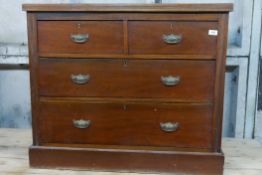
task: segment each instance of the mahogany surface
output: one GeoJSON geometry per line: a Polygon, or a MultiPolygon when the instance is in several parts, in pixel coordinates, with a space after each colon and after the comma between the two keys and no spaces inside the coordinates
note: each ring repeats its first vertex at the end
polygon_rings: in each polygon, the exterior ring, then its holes
{"type": "Polygon", "coordinates": [[[131,5],[61,4],[27,4],[22,7],[27,11],[29,48],[32,110],[33,143],[29,153],[31,167],[52,168],[75,168],[95,170],[121,171],[128,172],[145,172],[197,174],[206,175],[211,174],[219,175],[223,174],[224,156],[221,149],[221,137],[226,51],[227,46],[228,14],[232,9],[232,4],[195,4],[131,5]],[[169,81],[177,83],[163,82],[162,77],[169,77],[169,81]],[[83,77],[90,77],[83,83],[83,77]],[[160,127],[160,123],[165,124],[164,129],[160,127]],[[77,75],[78,80],[71,79],[77,75]],[[169,35],[168,39],[162,36],[169,35]]]}
{"type": "Polygon", "coordinates": [[[204,105],[185,105],[155,104],[147,103],[143,104],[117,103],[109,103],[100,102],[96,103],[92,102],[74,102],[46,101],[40,103],[40,110],[39,121],[41,124],[39,127],[39,137],[41,143],[57,143],[86,144],[124,145],[147,146],[163,146],[206,148],[211,148],[211,130],[212,106],[204,105]],[[172,133],[167,133],[161,130],[160,125],[161,122],[179,122],[179,127],[177,131],[172,133]],[[74,127],[73,120],[78,120],[80,119],[90,120],[92,122],[89,128],[81,129],[74,127]]]}
{"type": "Polygon", "coordinates": [[[216,22],[198,22],[186,21],[184,22],[178,21],[132,21],[129,24],[129,50],[130,54],[161,54],[192,55],[210,55],[214,56],[216,53],[216,49],[217,37],[206,35],[210,29],[216,30],[218,26],[216,22]],[[182,39],[181,43],[175,44],[168,44],[163,41],[162,36],[170,34],[181,35],[182,39]]]}
{"type": "Polygon", "coordinates": [[[187,175],[189,174],[196,175],[219,175],[223,174],[224,157],[223,153],[193,153],[170,151],[156,151],[134,150],[119,149],[117,152],[111,149],[107,149],[79,148],[65,148],[38,146],[29,147],[31,157],[30,162],[31,166],[42,168],[56,168],[86,169],[87,167],[91,170],[98,170],[105,169],[109,171],[128,172],[157,173],[166,173],[173,174],[174,172],[187,175]]]}
{"type": "Polygon", "coordinates": [[[149,4],[23,4],[23,10],[30,12],[77,12],[81,11],[86,12],[90,11],[91,12],[153,12],[157,13],[166,12],[193,12],[197,13],[202,12],[223,12],[227,13],[233,9],[233,4],[226,3],[212,4],[208,4],[204,3],[206,4],[153,4],[155,5],[149,4]]]}
{"type": "Polygon", "coordinates": [[[123,53],[123,35],[121,35],[123,32],[123,27],[122,22],[118,21],[38,21],[38,39],[39,53],[42,54],[47,53],[51,54],[62,53],[73,53],[102,54],[119,54],[123,53]],[[87,42],[83,44],[76,43],[72,42],[71,38],[71,34],[88,34],[89,38],[87,42]]]}
{"type": "Polygon", "coordinates": [[[120,60],[107,60],[103,59],[99,60],[94,59],[77,61],[75,60],[61,60],[57,61],[49,60],[42,60],[39,65],[39,95],[46,96],[87,97],[99,97],[144,98],[171,98],[180,101],[195,102],[193,101],[210,102],[213,100],[213,95],[215,68],[215,61],[188,61],[170,60],[166,61],[160,60],[128,60],[124,61],[120,60]],[[171,76],[180,76],[180,82],[176,85],[171,87],[165,86],[161,80],[161,76],[171,76]],[[90,75],[90,79],[88,83],[81,85],[75,84],[71,79],[71,75],[79,75],[77,74],[90,75]]]}

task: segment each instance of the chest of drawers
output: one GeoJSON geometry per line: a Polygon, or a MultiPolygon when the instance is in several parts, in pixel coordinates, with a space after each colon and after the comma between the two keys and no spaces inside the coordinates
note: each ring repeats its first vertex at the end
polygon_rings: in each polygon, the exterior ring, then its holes
{"type": "Polygon", "coordinates": [[[221,129],[223,105],[223,93],[227,40],[227,32],[228,14],[232,9],[232,4],[211,4],[121,5],[93,5],[89,4],[67,5],[52,5],[24,4],[23,9],[27,11],[28,24],[30,68],[32,105],[33,143],[29,150],[30,165],[34,167],[51,168],[74,168],[96,170],[135,172],[151,172],[209,174],[223,174],[224,157],[221,148],[221,129]]]}

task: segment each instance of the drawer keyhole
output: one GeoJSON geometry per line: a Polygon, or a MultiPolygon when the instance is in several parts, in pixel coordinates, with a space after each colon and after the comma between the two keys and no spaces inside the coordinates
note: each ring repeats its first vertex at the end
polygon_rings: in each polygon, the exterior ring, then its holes
{"type": "Polygon", "coordinates": [[[123,105],[123,110],[127,110],[127,105],[123,105]]]}

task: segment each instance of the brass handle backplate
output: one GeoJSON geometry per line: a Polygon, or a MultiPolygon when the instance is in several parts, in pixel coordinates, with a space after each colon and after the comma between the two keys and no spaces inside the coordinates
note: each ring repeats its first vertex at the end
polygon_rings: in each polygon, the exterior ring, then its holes
{"type": "Polygon", "coordinates": [[[183,35],[168,34],[170,35],[163,35],[162,38],[165,43],[170,44],[177,44],[181,43],[183,37],[181,36],[183,35]]]}
{"type": "Polygon", "coordinates": [[[71,34],[71,40],[76,43],[81,44],[82,44],[88,41],[89,39],[89,34],[71,34]]]}
{"type": "Polygon", "coordinates": [[[71,80],[76,84],[81,85],[88,83],[90,79],[90,75],[89,74],[85,75],[81,74],[76,75],[72,74],[71,76],[71,80]]]}
{"type": "Polygon", "coordinates": [[[91,120],[85,120],[81,119],[79,120],[73,120],[73,125],[77,128],[83,129],[88,128],[91,124],[91,120]]]}
{"type": "Polygon", "coordinates": [[[164,85],[167,86],[174,86],[179,84],[181,80],[181,77],[179,76],[161,76],[161,80],[164,85]]]}
{"type": "Polygon", "coordinates": [[[177,130],[179,127],[179,123],[178,122],[172,123],[174,122],[167,122],[165,123],[161,122],[160,125],[161,130],[165,132],[173,132],[177,131],[177,130]]]}

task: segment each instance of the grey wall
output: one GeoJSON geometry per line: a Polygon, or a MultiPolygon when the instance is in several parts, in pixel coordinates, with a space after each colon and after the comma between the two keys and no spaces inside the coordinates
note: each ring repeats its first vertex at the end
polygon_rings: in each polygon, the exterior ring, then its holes
{"type": "Polygon", "coordinates": [[[30,97],[29,93],[30,89],[29,84],[29,74],[28,70],[21,67],[11,66],[13,67],[7,66],[2,66],[2,70],[0,67],[0,123],[0,127],[4,127],[17,128],[22,127],[29,128],[31,125],[31,116],[30,97]]]}
{"type": "MultiPolygon", "coordinates": [[[[255,121],[255,129],[254,134],[256,138],[262,142],[262,42],[262,36],[261,34],[260,42],[259,59],[260,64],[259,77],[259,81],[258,96],[257,111],[255,121]]],[[[260,20],[262,20],[262,7],[261,5],[260,12],[260,20]]]]}
{"type": "Polygon", "coordinates": [[[256,122],[255,135],[258,139],[262,141],[262,125],[261,127],[262,123],[262,63],[261,65],[262,61],[262,57],[260,57],[260,72],[259,83],[258,98],[257,111],[256,122]]]}
{"type": "Polygon", "coordinates": [[[226,81],[225,90],[224,104],[224,108],[223,127],[223,136],[232,137],[236,136],[235,135],[236,119],[236,110],[237,98],[235,98],[237,95],[237,79],[238,77],[237,68],[229,66],[228,66],[226,70],[227,72],[226,71],[225,83],[226,81]]]}

